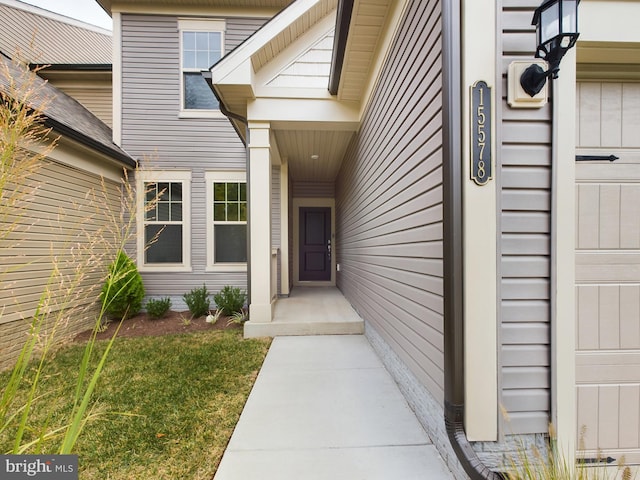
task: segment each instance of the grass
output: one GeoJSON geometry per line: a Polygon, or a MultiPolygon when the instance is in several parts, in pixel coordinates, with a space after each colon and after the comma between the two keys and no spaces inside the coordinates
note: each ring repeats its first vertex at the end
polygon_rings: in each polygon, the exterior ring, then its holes
{"type": "MultiPolygon", "coordinates": [[[[116,479],[121,480],[147,478],[166,479],[184,478],[195,479],[209,479],[213,476],[265,356],[269,345],[268,340],[243,340],[239,331],[213,331],[190,334],[155,337],[121,338],[115,342],[95,392],[95,401],[89,414],[89,421],[75,447],[75,453],[79,454],[80,476],[84,479],[116,479]]],[[[59,351],[45,367],[40,380],[42,391],[47,393],[36,401],[33,409],[34,425],[47,424],[51,429],[72,407],[78,365],[84,352],[84,345],[73,345],[59,351]]],[[[12,431],[7,431],[0,439],[0,453],[11,449],[12,431]]],[[[106,347],[106,342],[96,342],[97,355],[106,347]]],[[[1,374],[0,385],[5,386],[9,374],[1,374]]],[[[29,431],[30,436],[37,437],[38,431],[29,431]]]]}

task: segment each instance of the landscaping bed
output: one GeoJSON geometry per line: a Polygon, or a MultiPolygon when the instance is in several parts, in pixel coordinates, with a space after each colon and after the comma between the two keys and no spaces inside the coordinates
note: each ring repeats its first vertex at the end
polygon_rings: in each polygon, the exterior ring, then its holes
{"type": "MultiPolygon", "coordinates": [[[[143,312],[123,321],[117,336],[122,337],[157,336],[163,335],[215,330],[242,330],[242,325],[238,323],[230,322],[230,317],[220,317],[215,324],[206,323],[204,316],[192,319],[189,311],[180,312],[171,310],[161,318],[155,319],[143,312]]],[[[97,339],[107,339],[112,337],[120,321],[110,321],[105,331],[97,334],[97,339]]],[[[84,341],[89,339],[91,335],[91,330],[79,334],[76,338],[77,341],[84,341]]]]}

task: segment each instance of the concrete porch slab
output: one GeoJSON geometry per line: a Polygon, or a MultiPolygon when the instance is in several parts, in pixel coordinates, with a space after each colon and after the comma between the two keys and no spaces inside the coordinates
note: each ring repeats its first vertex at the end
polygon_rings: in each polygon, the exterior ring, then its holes
{"type": "Polygon", "coordinates": [[[289,297],[279,299],[275,305],[273,318],[271,322],[247,322],[244,327],[244,334],[245,338],[272,336],[323,335],[339,335],[360,334],[364,333],[364,322],[336,287],[295,287],[289,297]]]}

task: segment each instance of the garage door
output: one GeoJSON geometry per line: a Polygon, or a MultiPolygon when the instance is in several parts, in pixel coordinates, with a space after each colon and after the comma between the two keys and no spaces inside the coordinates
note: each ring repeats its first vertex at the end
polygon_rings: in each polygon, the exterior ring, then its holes
{"type": "Polygon", "coordinates": [[[623,456],[626,464],[640,464],[640,82],[587,82],[578,83],[577,96],[577,152],[576,173],[577,241],[576,250],[577,336],[576,366],[578,441],[580,453],[589,459],[601,456],[619,459],[623,456]],[[611,156],[620,157],[614,161],[596,159],[611,156]]]}

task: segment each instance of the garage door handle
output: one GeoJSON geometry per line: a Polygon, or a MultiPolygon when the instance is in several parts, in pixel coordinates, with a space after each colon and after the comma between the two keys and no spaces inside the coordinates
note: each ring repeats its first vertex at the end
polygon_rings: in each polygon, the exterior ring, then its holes
{"type": "Polygon", "coordinates": [[[577,461],[587,464],[603,463],[610,464],[616,461],[616,459],[609,456],[605,458],[606,457],[586,458],[580,459],[577,461]]]}
{"type": "Polygon", "coordinates": [[[619,159],[620,158],[616,156],[612,154],[612,155],[607,156],[601,155],[576,155],[575,160],[578,161],[608,161],[612,162],[619,159]]]}

